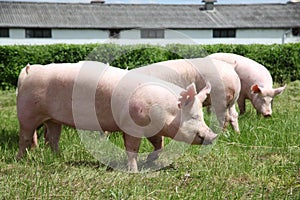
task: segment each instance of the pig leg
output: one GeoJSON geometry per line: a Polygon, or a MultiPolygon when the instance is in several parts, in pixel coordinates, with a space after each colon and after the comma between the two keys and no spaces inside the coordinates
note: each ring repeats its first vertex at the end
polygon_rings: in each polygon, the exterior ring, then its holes
{"type": "Polygon", "coordinates": [[[223,128],[227,125],[226,124],[227,111],[226,107],[224,107],[219,105],[215,107],[215,110],[218,122],[219,122],[219,126],[222,128],[223,128]]]}
{"type": "Polygon", "coordinates": [[[126,152],[127,152],[128,160],[127,167],[128,165],[128,170],[134,172],[138,172],[137,162],[137,158],[140,145],[141,141],[141,138],[134,137],[128,134],[124,133],[123,135],[126,152]]]}
{"type": "Polygon", "coordinates": [[[163,136],[155,135],[154,136],[147,138],[151,143],[154,147],[154,151],[148,155],[147,160],[147,162],[152,162],[157,159],[158,159],[159,155],[162,151],[164,146],[164,143],[163,136]]]}
{"type": "Polygon", "coordinates": [[[59,150],[59,145],[58,145],[61,133],[61,129],[62,125],[49,120],[44,123],[46,127],[45,136],[45,143],[50,145],[51,149],[55,152],[58,152],[59,150]]]}
{"type": "Polygon", "coordinates": [[[31,146],[31,149],[37,148],[38,146],[38,137],[37,132],[35,129],[34,133],[31,146]]]}
{"type": "Polygon", "coordinates": [[[231,126],[235,132],[240,133],[238,121],[238,112],[237,112],[234,104],[230,106],[229,109],[229,121],[231,126]]]}
{"type": "Polygon", "coordinates": [[[224,130],[227,128],[230,121],[230,117],[229,112],[230,111],[226,110],[226,114],[224,123],[223,127],[223,131],[224,130]]]}
{"type": "Polygon", "coordinates": [[[244,114],[246,110],[244,109],[246,109],[245,106],[245,98],[241,96],[240,96],[237,101],[238,102],[239,112],[240,110],[240,115],[244,114]]]}
{"type": "Polygon", "coordinates": [[[25,127],[24,125],[20,125],[19,142],[19,151],[17,155],[17,159],[18,159],[22,158],[26,150],[32,144],[33,134],[34,136],[35,127],[25,127]]]}

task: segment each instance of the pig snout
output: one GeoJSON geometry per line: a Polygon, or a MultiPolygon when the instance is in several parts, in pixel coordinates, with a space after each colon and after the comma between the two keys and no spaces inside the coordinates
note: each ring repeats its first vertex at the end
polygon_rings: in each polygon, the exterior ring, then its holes
{"type": "Polygon", "coordinates": [[[197,142],[196,143],[204,145],[208,145],[212,144],[214,140],[218,137],[218,135],[214,133],[210,130],[207,131],[203,134],[204,133],[200,134],[202,133],[197,133],[196,138],[195,138],[197,142]]]}
{"type": "Polygon", "coordinates": [[[208,145],[213,143],[213,142],[217,137],[218,135],[214,133],[211,131],[210,131],[205,135],[204,140],[202,144],[204,145],[208,145]]]}
{"type": "Polygon", "coordinates": [[[270,117],[272,116],[272,110],[268,109],[269,110],[264,110],[262,113],[263,117],[267,117],[265,118],[270,117]]]}

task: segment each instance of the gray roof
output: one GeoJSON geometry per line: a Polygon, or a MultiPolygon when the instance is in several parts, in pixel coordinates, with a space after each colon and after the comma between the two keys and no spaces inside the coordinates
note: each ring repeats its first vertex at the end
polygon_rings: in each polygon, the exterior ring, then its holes
{"type": "Polygon", "coordinates": [[[222,28],[277,28],[300,27],[300,3],[276,4],[259,4],[215,5],[215,9],[212,11],[203,10],[204,4],[194,5],[183,5],[149,4],[103,4],[95,3],[91,4],[87,3],[53,3],[19,2],[0,2],[0,27],[37,27],[60,28],[95,28],[99,29],[120,28],[158,28],[199,29],[222,28]]]}

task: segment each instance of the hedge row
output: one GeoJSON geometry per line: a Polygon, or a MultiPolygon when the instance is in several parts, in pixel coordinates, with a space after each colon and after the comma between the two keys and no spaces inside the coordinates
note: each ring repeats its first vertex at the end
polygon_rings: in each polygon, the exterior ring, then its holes
{"type": "Polygon", "coordinates": [[[63,63],[72,63],[84,60],[94,60],[108,63],[112,66],[129,69],[148,64],[171,59],[203,57],[212,53],[219,52],[225,52],[234,53],[248,57],[266,66],[270,72],[275,82],[282,83],[296,80],[300,80],[300,43],[295,44],[273,45],[195,45],[182,45],[176,44],[163,47],[159,46],[143,45],[138,45],[122,46],[114,44],[97,44],[75,45],[58,44],[54,45],[41,45],[33,46],[29,45],[9,46],[0,46],[0,89],[6,89],[16,87],[18,75],[20,71],[27,63],[34,64],[63,63]]]}

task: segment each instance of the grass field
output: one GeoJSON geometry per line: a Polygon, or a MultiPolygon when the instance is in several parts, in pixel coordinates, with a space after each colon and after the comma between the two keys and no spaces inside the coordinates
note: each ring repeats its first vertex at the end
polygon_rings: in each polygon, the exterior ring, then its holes
{"type": "MultiPolygon", "coordinates": [[[[18,124],[16,116],[15,97],[15,91],[0,91],[0,199],[190,199],[300,199],[300,80],[289,84],[285,92],[276,98],[274,102],[272,118],[266,118],[258,117],[251,105],[247,105],[247,113],[239,118],[241,134],[237,135],[231,130],[222,133],[217,142],[209,152],[201,155],[199,146],[192,146],[178,159],[169,166],[157,171],[144,173],[132,174],[110,169],[100,163],[87,152],[75,130],[64,126],[60,142],[61,150],[60,154],[54,154],[44,144],[41,136],[39,148],[29,152],[25,158],[18,162],[14,159],[18,149],[18,124]]],[[[117,141],[120,136],[116,134],[113,138],[117,141]]],[[[145,148],[151,147],[145,141],[145,148]]]]}

